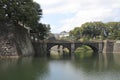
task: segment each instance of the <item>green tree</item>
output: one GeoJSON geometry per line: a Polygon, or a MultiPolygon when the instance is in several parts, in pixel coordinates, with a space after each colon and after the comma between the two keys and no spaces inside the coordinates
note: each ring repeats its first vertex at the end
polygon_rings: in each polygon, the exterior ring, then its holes
{"type": "Polygon", "coordinates": [[[75,27],[74,30],[72,30],[69,32],[70,36],[75,38],[75,40],[81,39],[79,38],[82,36],[82,32],[80,27],[75,27]]]}
{"type": "Polygon", "coordinates": [[[41,40],[42,40],[46,39],[49,35],[50,31],[50,25],[46,24],[39,23],[37,27],[36,25],[36,27],[32,29],[31,34],[35,33],[34,34],[33,36],[41,40]]]}
{"type": "Polygon", "coordinates": [[[115,39],[113,40],[118,39],[120,39],[120,22],[110,22],[106,23],[106,24],[109,30],[109,38],[111,39],[115,39]]]}
{"type": "Polygon", "coordinates": [[[107,33],[108,35],[109,30],[105,23],[99,22],[87,22],[83,24],[79,27],[77,27],[70,31],[70,36],[75,36],[73,37],[77,40],[81,39],[85,40],[83,39],[87,40],[94,39],[98,39],[100,37],[103,39],[107,38],[107,33]]]}
{"type": "Polygon", "coordinates": [[[42,10],[39,4],[35,2],[32,1],[34,0],[0,0],[0,21],[6,22],[10,21],[9,22],[13,23],[18,24],[24,27],[24,26],[29,27],[31,27],[32,31],[36,32],[36,36],[37,35],[39,39],[43,39],[46,38],[50,30],[50,26],[47,26],[43,24],[39,23],[39,21],[42,15],[42,10]]]}
{"type": "Polygon", "coordinates": [[[42,8],[41,10],[40,5],[34,2],[32,1],[34,0],[1,0],[0,3],[0,18],[1,22],[3,20],[7,20],[11,21],[15,23],[19,23],[18,22],[21,24],[25,25],[29,27],[35,27],[33,26],[37,25],[38,22],[42,14],[42,8]]]}
{"type": "Polygon", "coordinates": [[[81,26],[83,29],[83,35],[86,36],[90,37],[91,38],[95,38],[99,36],[105,37],[104,36],[104,30],[106,30],[106,27],[104,23],[100,22],[88,22],[86,23],[81,26]]]}

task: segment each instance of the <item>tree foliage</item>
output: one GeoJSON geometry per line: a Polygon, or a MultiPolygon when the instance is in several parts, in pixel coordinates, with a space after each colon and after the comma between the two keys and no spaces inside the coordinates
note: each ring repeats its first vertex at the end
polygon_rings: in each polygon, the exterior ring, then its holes
{"type": "Polygon", "coordinates": [[[105,24],[101,22],[88,22],[86,23],[81,26],[83,29],[83,34],[84,36],[88,36],[92,38],[96,38],[98,36],[104,36],[103,31],[104,30],[106,30],[105,24]]]}
{"type": "Polygon", "coordinates": [[[110,22],[106,23],[106,24],[109,30],[109,38],[112,39],[120,39],[120,22],[110,22]]]}
{"type": "Polygon", "coordinates": [[[42,15],[42,10],[39,4],[35,2],[32,1],[34,0],[0,0],[0,21],[6,22],[10,21],[12,23],[18,24],[23,26],[24,28],[24,26],[29,27],[33,30],[31,31],[35,31],[33,32],[37,33],[35,34],[39,36],[39,39],[44,39],[47,34],[49,33],[50,29],[50,27],[48,27],[41,23],[39,23],[39,21],[42,15]]]}
{"type": "Polygon", "coordinates": [[[32,27],[36,26],[36,25],[38,22],[42,14],[42,9],[41,9],[39,4],[34,2],[32,1],[34,0],[1,0],[0,3],[0,19],[1,21],[5,20],[9,20],[13,22],[18,23],[18,22],[22,24],[27,26],[32,27]]]}
{"type": "Polygon", "coordinates": [[[35,37],[41,40],[45,39],[49,36],[50,30],[50,25],[49,24],[45,24],[39,23],[37,27],[36,27],[31,30],[31,34],[35,34],[32,36],[35,37]]]}
{"type": "Polygon", "coordinates": [[[99,38],[104,39],[120,39],[120,22],[110,22],[106,23],[100,22],[87,22],[83,24],[79,27],[77,27],[70,31],[70,36],[74,36],[76,40],[78,40],[82,38],[87,38],[88,40],[93,39],[101,39],[99,38]]]}

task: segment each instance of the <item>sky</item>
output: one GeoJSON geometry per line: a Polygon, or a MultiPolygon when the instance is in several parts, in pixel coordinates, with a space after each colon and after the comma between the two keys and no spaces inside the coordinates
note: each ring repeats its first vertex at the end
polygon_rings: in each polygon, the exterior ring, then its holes
{"type": "Polygon", "coordinates": [[[52,34],[53,33],[59,33],[63,31],[67,31],[67,32],[75,28],[75,27],[79,27],[86,22],[100,21],[105,22],[120,21],[120,0],[34,0],[35,2],[39,3],[41,7],[43,10],[43,15],[40,21],[41,22],[46,24],[50,24],[52,34]]]}

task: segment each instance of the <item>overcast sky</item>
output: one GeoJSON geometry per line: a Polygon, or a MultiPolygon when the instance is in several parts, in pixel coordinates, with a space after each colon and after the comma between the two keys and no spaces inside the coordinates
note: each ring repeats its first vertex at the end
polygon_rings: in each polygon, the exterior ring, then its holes
{"type": "Polygon", "coordinates": [[[42,17],[40,22],[48,24],[52,25],[51,26],[51,32],[54,33],[58,33],[62,31],[69,31],[75,27],[77,27],[82,26],[80,25],[86,22],[95,21],[109,22],[112,21],[120,21],[120,0],[33,0],[36,2],[40,4],[42,9],[43,9],[43,17],[42,17]]]}

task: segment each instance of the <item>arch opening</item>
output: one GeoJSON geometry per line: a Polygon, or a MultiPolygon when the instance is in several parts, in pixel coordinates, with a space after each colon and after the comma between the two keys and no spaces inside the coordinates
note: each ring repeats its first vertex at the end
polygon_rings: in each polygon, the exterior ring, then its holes
{"type": "Polygon", "coordinates": [[[52,58],[61,58],[69,56],[69,54],[70,50],[66,47],[65,47],[62,45],[54,45],[50,47],[49,50],[49,56],[52,58]]]}
{"type": "Polygon", "coordinates": [[[85,58],[89,58],[93,56],[93,54],[94,56],[97,51],[98,50],[94,47],[90,45],[80,45],[82,46],[78,46],[75,50],[74,53],[76,58],[83,58],[81,59],[85,58]]]}

